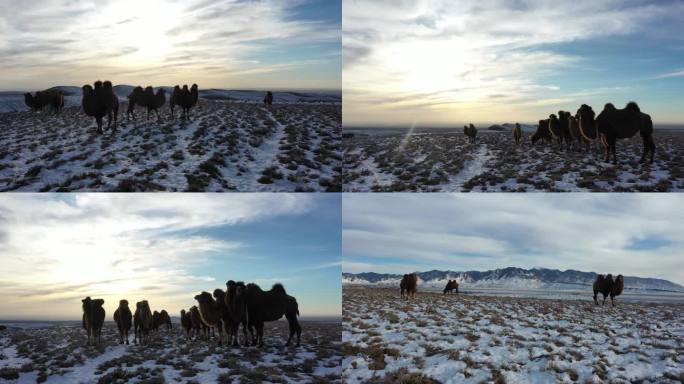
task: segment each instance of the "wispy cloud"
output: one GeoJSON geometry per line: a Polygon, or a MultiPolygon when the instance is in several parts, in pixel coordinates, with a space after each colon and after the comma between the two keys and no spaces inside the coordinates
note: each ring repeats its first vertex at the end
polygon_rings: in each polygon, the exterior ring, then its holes
{"type": "Polygon", "coordinates": [[[397,194],[393,195],[345,195],[343,206],[343,271],[396,272],[427,269],[482,270],[511,266],[605,271],[642,276],[667,278],[684,284],[684,274],[680,267],[684,244],[678,230],[684,223],[683,197],[675,195],[650,196],[646,195],[570,195],[558,197],[548,195],[524,196],[441,195],[419,196],[397,194]]]}
{"type": "MultiPolygon", "coordinates": [[[[349,124],[410,122],[417,119],[430,123],[444,123],[468,120],[490,122],[497,117],[533,121],[543,106],[561,104],[574,106],[580,96],[568,97],[567,85],[583,80],[579,71],[589,70],[597,53],[590,45],[592,41],[631,36],[657,35],[651,25],[679,25],[684,6],[681,2],[628,1],[614,0],[598,2],[587,0],[569,2],[525,1],[451,1],[441,0],[387,1],[344,0],[343,21],[343,85],[345,92],[345,122],[349,124]],[[575,81],[566,80],[561,84],[558,79],[560,74],[575,75],[575,81]],[[558,47],[571,46],[579,49],[562,50],[558,47]],[[402,98],[403,102],[390,102],[394,98],[402,98]],[[503,95],[495,99],[490,95],[503,95]]],[[[611,80],[592,79],[590,84],[594,88],[622,87],[626,84],[611,84],[611,80]]],[[[678,28],[668,30],[674,36],[682,29],[678,28]]],[[[596,70],[611,70],[607,65],[596,70]]]]}
{"type": "Polygon", "coordinates": [[[662,79],[676,77],[684,77],[684,70],[677,70],[679,71],[675,71],[662,74],[653,77],[653,79],[662,79]]]}
{"type": "Polygon", "coordinates": [[[339,11],[332,10],[318,18],[306,17],[308,10],[323,7],[319,0],[213,1],[191,0],[182,2],[173,0],[108,0],[97,2],[62,0],[49,0],[38,2],[18,2],[0,1],[0,54],[3,58],[0,78],[3,87],[39,88],[54,84],[56,78],[62,84],[78,85],[99,78],[108,78],[118,83],[168,85],[192,80],[206,86],[285,86],[303,88],[339,87],[340,74],[330,75],[328,68],[338,66],[334,57],[327,56],[332,46],[340,50],[341,38],[339,11]],[[313,83],[304,76],[304,72],[329,74],[313,83]],[[266,72],[278,74],[267,79],[257,76],[266,72]],[[172,58],[175,66],[161,66],[172,58]],[[207,73],[201,69],[207,67],[218,68],[207,73]]]}

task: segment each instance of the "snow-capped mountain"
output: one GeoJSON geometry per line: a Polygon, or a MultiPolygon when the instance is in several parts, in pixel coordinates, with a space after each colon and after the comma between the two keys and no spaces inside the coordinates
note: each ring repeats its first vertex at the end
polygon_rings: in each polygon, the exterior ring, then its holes
{"type": "MultiPolygon", "coordinates": [[[[581,290],[592,286],[597,274],[593,272],[585,272],[574,270],[567,270],[563,271],[551,269],[539,268],[527,269],[512,267],[485,271],[467,271],[463,272],[434,270],[423,272],[417,272],[420,285],[442,289],[448,280],[455,279],[465,288],[541,289],[566,290],[581,290]]],[[[403,275],[397,274],[382,274],[370,272],[356,274],[348,273],[342,273],[342,280],[345,285],[397,286],[403,275]]],[[[684,287],[664,279],[625,276],[625,290],[643,290],[684,292],[684,287]]],[[[617,270],[614,275],[618,274],[617,270]]]]}

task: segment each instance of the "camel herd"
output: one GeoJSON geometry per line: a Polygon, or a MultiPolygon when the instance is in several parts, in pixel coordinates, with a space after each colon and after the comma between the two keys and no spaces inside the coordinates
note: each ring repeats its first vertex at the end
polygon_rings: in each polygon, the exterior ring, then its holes
{"type": "MultiPolygon", "coordinates": [[[[624,289],[624,279],[622,275],[618,275],[614,281],[611,274],[605,275],[597,275],[596,279],[593,284],[593,298],[596,305],[600,305],[597,299],[598,292],[603,295],[603,301],[602,305],[605,305],[606,298],[610,295],[612,307],[614,304],[614,298],[622,293],[624,289]]],[[[417,290],[418,279],[416,273],[404,274],[400,282],[400,294],[402,298],[413,298],[417,290]]],[[[459,285],[456,280],[448,280],[443,292],[443,296],[454,291],[457,295],[459,293],[458,289],[459,285]]]]}
{"type": "MultiPolygon", "coordinates": [[[[282,284],[276,283],[269,291],[263,291],[257,284],[231,281],[226,282],[226,290],[215,289],[212,294],[204,291],[194,297],[198,304],[187,310],[180,310],[180,322],[187,339],[209,339],[215,330],[218,334],[218,344],[222,345],[223,333],[227,336],[229,345],[239,346],[238,333],[240,324],[243,328],[244,345],[263,346],[264,323],[278,320],[285,316],[289,326],[289,337],[285,345],[289,346],[295,333],[297,337],[296,346],[300,346],[301,328],[298,321],[299,312],[297,300],[288,294],[282,284]],[[247,333],[251,336],[251,344],[247,333]]],[[[134,327],[134,343],[149,343],[150,331],[157,331],[161,325],[168,330],[172,329],[171,318],[166,310],[151,312],[148,300],[137,302],[135,311],[132,315],[127,300],[120,300],[119,305],[114,314],[114,320],[118,328],[120,344],[129,344],[129,330],[134,327]]],[[[104,300],[87,297],[82,300],[83,312],[82,324],[87,333],[88,345],[101,343],[101,330],[105,319],[104,300]]]]}
{"type": "MultiPolygon", "coordinates": [[[[116,128],[119,110],[119,100],[113,89],[111,81],[98,81],[92,85],[87,84],[82,87],[82,98],[81,107],[85,114],[95,118],[97,125],[97,133],[103,133],[103,117],[108,116],[107,130],[111,129],[113,117],[114,128],[116,128]]],[[[155,112],[158,120],[161,119],[160,111],[166,102],[166,92],[163,88],[159,88],[156,93],[150,85],[145,88],[138,86],[127,96],[128,102],[128,108],[126,114],[128,119],[135,119],[135,106],[146,108],[147,112],[148,121],[151,113],[155,112]]],[[[181,107],[181,119],[189,119],[190,110],[197,105],[199,97],[198,84],[193,84],[189,89],[187,85],[175,85],[169,98],[170,116],[175,119],[175,107],[181,107]]],[[[54,113],[59,114],[64,106],[64,92],[57,90],[37,91],[34,96],[30,93],[25,94],[25,104],[33,111],[39,111],[48,105],[54,113]]],[[[271,91],[267,91],[262,103],[268,106],[273,105],[274,97],[271,91]]]]}
{"type": "Polygon", "coordinates": [[[616,149],[616,139],[624,139],[633,137],[639,131],[643,142],[643,150],[640,162],[645,162],[648,156],[649,163],[653,163],[655,148],[653,137],[653,124],[650,116],[642,112],[636,102],[629,102],[624,109],[616,109],[612,103],[606,104],[602,112],[597,116],[591,107],[585,104],[581,105],[574,116],[570,112],[560,111],[556,114],[551,114],[548,119],[540,120],[537,130],[531,137],[532,146],[539,140],[545,142],[554,142],[562,151],[564,144],[566,149],[587,150],[600,144],[604,147],[606,155],[605,161],[609,163],[611,152],[613,156],[613,162],[617,164],[616,149]]]}

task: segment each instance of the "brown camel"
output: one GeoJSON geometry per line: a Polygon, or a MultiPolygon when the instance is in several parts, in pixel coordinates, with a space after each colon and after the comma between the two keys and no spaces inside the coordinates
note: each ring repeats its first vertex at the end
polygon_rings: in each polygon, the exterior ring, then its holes
{"type": "Polygon", "coordinates": [[[93,299],[87,297],[82,300],[82,307],[83,311],[82,324],[87,333],[88,338],[87,345],[91,345],[91,337],[94,344],[101,344],[101,332],[105,317],[105,311],[103,307],[104,301],[103,299],[93,299]]]}
{"type": "MultiPolygon", "coordinates": [[[[244,342],[247,347],[249,345],[248,332],[248,326],[246,314],[245,293],[246,287],[243,282],[237,282],[230,280],[226,282],[227,291],[226,289],[225,301],[230,319],[228,323],[230,326],[228,342],[235,346],[239,346],[238,334],[240,324],[244,325],[243,326],[244,342]]],[[[253,328],[249,328],[250,333],[252,333],[252,339],[254,336],[253,328]]]]}
{"type": "Polygon", "coordinates": [[[213,296],[218,310],[220,315],[220,320],[221,331],[225,333],[228,337],[228,341],[230,344],[230,331],[232,328],[232,319],[229,313],[229,308],[226,304],[226,292],[220,289],[214,289],[213,296]]]}
{"type": "Polygon", "coordinates": [[[472,123],[468,125],[470,126],[464,126],[464,133],[467,137],[469,141],[471,144],[475,142],[477,134],[477,129],[472,123]]]}
{"type": "Polygon", "coordinates": [[[404,274],[400,284],[401,293],[401,297],[404,297],[404,292],[406,292],[406,297],[409,298],[409,297],[414,298],[417,288],[417,276],[415,272],[410,274],[404,274]]]}
{"type": "Polygon", "coordinates": [[[599,135],[596,124],[595,117],[595,113],[591,107],[583,103],[577,112],[580,133],[584,141],[589,142],[592,147],[596,148],[600,142],[604,147],[607,146],[604,135],[599,135]]]}
{"type": "Polygon", "coordinates": [[[136,86],[128,96],[127,95],[128,101],[127,117],[130,121],[131,118],[135,119],[135,107],[137,106],[146,107],[145,100],[144,89],[140,86],[136,86]]]}
{"type": "Polygon", "coordinates": [[[199,304],[199,313],[203,324],[207,326],[210,329],[217,329],[219,334],[218,343],[220,346],[222,342],[222,326],[220,309],[211,294],[205,291],[200,294],[195,296],[195,300],[197,300],[199,304]]]}
{"type": "Polygon", "coordinates": [[[136,309],[134,315],[134,343],[146,343],[149,339],[149,332],[152,327],[152,314],[147,300],[145,300],[136,303],[136,309]]]}
{"type": "Polygon", "coordinates": [[[447,283],[446,287],[444,289],[443,294],[445,295],[448,293],[453,293],[453,291],[454,289],[457,295],[458,293],[458,289],[459,285],[456,280],[449,280],[447,283]]]}
{"type": "Polygon", "coordinates": [[[584,148],[588,152],[591,141],[585,139],[580,131],[579,116],[569,116],[568,124],[570,133],[572,138],[572,147],[580,151],[584,148]]]}
{"type": "Polygon", "coordinates": [[[289,346],[293,336],[297,334],[297,340],[296,347],[300,346],[301,327],[298,322],[297,316],[299,315],[298,304],[295,298],[287,294],[282,284],[277,283],[268,291],[263,291],[257,284],[251,283],[246,285],[245,296],[248,325],[251,329],[252,325],[256,330],[256,340],[252,339],[254,344],[263,347],[263,341],[264,323],[278,320],[284,315],[288,321],[289,329],[289,338],[284,346],[289,346]]]}
{"type": "Polygon", "coordinates": [[[152,315],[151,331],[152,330],[157,331],[160,324],[160,316],[159,312],[155,310],[152,315]]]}
{"type": "Polygon", "coordinates": [[[267,91],[263,101],[265,105],[270,106],[273,104],[274,97],[271,91],[267,91]]]}
{"type": "Polygon", "coordinates": [[[597,130],[601,135],[605,135],[605,139],[607,144],[606,151],[606,162],[610,162],[610,154],[612,151],[613,157],[613,163],[617,165],[616,150],[616,143],[617,139],[631,138],[639,131],[643,142],[643,149],[640,161],[642,163],[646,161],[648,154],[650,154],[650,158],[649,162],[653,163],[655,148],[655,144],[653,138],[653,125],[650,115],[641,112],[639,106],[634,102],[629,102],[624,109],[617,109],[610,103],[606,104],[603,111],[596,117],[597,130]]]}
{"type": "Polygon", "coordinates": [[[198,88],[197,84],[193,84],[189,90],[187,85],[183,85],[183,87],[177,91],[174,86],[174,92],[175,96],[174,99],[175,105],[179,105],[182,109],[181,118],[189,119],[189,113],[191,108],[195,107],[198,101],[199,95],[198,88]]]}
{"type": "Polygon", "coordinates": [[[62,111],[64,104],[64,96],[63,92],[54,90],[48,90],[44,91],[37,91],[35,96],[30,93],[24,93],[25,100],[25,104],[34,111],[38,111],[49,105],[53,113],[58,114],[62,111]]]}
{"type": "Polygon", "coordinates": [[[550,119],[543,120],[539,120],[537,129],[535,133],[531,137],[532,146],[538,141],[541,140],[545,143],[549,142],[553,139],[551,133],[549,129],[549,125],[550,119]]]}
{"type": "Polygon", "coordinates": [[[125,344],[129,345],[129,332],[131,328],[132,322],[132,314],[129,308],[129,304],[127,300],[120,300],[119,306],[116,310],[114,314],[114,321],[116,322],[119,333],[119,344],[124,344],[125,339],[125,344]]]}
{"type": "Polygon", "coordinates": [[[194,334],[194,338],[196,339],[201,335],[201,331],[206,329],[201,319],[201,315],[197,306],[192,306],[189,312],[192,329],[192,333],[194,334]]]}
{"type": "Polygon", "coordinates": [[[175,106],[181,106],[181,89],[179,85],[175,85],[171,95],[170,94],[169,103],[172,118],[176,118],[174,112],[175,106]]]}
{"type": "Polygon", "coordinates": [[[162,309],[160,313],[160,325],[164,325],[167,330],[171,330],[172,328],[172,324],[171,319],[167,311],[163,309],[162,309]]]}
{"type": "Polygon", "coordinates": [[[166,100],[165,95],[165,91],[163,88],[159,88],[155,94],[153,89],[150,85],[144,89],[144,99],[145,105],[147,109],[147,119],[149,120],[151,111],[155,111],[157,115],[159,121],[161,118],[159,111],[164,104],[166,100]]]}
{"type": "Polygon", "coordinates": [[[192,329],[192,324],[189,313],[186,313],[185,309],[180,310],[180,322],[181,326],[186,333],[186,339],[190,339],[190,333],[192,329]]]}
{"type": "Polygon", "coordinates": [[[114,122],[115,128],[117,123],[118,107],[118,99],[114,93],[111,82],[107,81],[103,83],[97,80],[94,84],[94,88],[89,85],[82,86],[83,91],[82,106],[85,113],[89,116],[95,117],[98,127],[97,132],[102,134],[102,120],[105,115],[109,116],[107,128],[111,128],[112,112],[114,115],[114,122]]]}
{"type": "Polygon", "coordinates": [[[519,145],[521,141],[522,137],[522,132],[521,127],[519,123],[515,123],[515,125],[512,131],[514,140],[516,145],[519,145]]]}
{"type": "Polygon", "coordinates": [[[611,299],[611,305],[614,306],[614,298],[622,293],[624,286],[624,279],[622,275],[618,275],[614,281],[611,274],[607,275],[598,275],[593,285],[594,297],[594,301],[596,305],[599,305],[597,298],[598,293],[601,293],[603,296],[603,300],[602,305],[605,305],[605,302],[608,295],[611,299]]]}

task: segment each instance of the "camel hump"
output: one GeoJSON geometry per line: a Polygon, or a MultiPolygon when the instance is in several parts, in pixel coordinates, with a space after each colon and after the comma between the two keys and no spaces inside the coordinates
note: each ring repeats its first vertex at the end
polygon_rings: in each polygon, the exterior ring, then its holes
{"type": "Polygon", "coordinates": [[[284,286],[280,283],[277,283],[273,285],[272,290],[275,292],[285,295],[286,293],[284,286]]]}
{"type": "Polygon", "coordinates": [[[631,101],[626,105],[625,109],[636,113],[640,113],[641,112],[639,107],[637,103],[633,101],[631,101]]]}
{"type": "Polygon", "coordinates": [[[604,110],[612,111],[616,110],[615,106],[611,103],[607,103],[606,105],[605,103],[604,110]]]}

